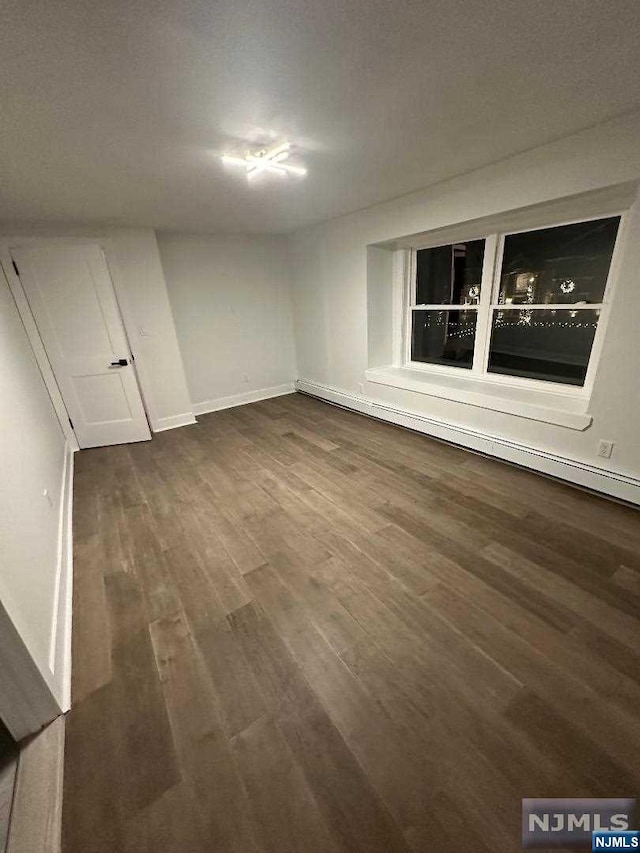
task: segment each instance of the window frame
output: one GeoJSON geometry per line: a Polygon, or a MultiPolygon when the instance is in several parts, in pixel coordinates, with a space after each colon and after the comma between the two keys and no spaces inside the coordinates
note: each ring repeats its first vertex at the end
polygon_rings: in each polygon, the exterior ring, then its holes
{"type": "Polygon", "coordinates": [[[481,236],[476,234],[446,242],[446,235],[440,234],[436,241],[421,241],[406,252],[402,341],[402,366],[417,371],[462,379],[478,379],[488,383],[573,396],[587,397],[591,394],[605,336],[617,279],[628,214],[627,210],[616,211],[519,228],[514,230],[494,231],[481,236]],[[488,371],[494,310],[522,310],[522,305],[504,305],[498,303],[505,240],[506,236],[537,231],[620,216],[619,224],[603,295],[602,302],[581,304],[561,303],[526,305],[527,309],[582,310],[599,310],[600,313],[588,361],[584,384],[580,386],[574,384],[507,375],[488,371]],[[417,276],[417,250],[455,244],[484,238],[485,244],[479,303],[475,306],[466,306],[466,310],[476,311],[476,326],[473,359],[471,368],[415,361],[411,359],[413,312],[417,310],[454,311],[464,310],[465,306],[453,305],[416,304],[417,276]]]}

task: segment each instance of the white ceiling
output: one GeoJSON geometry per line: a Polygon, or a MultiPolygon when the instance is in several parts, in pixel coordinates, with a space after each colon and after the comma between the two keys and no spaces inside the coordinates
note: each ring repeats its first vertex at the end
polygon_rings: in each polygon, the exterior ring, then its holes
{"type": "Polygon", "coordinates": [[[0,41],[0,220],[104,222],[203,232],[282,232],[391,198],[552,140],[640,105],[640,4],[634,0],[253,0],[4,0],[0,41]],[[216,153],[245,149],[248,140],[261,141],[269,131],[298,145],[310,174],[304,179],[272,177],[248,183],[241,173],[220,163],[216,153]]]}

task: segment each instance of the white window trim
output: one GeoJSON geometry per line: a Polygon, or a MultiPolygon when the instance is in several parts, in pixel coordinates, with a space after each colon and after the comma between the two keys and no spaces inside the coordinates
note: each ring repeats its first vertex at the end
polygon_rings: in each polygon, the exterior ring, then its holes
{"type": "MultiPolygon", "coordinates": [[[[620,264],[621,248],[624,242],[628,215],[626,210],[622,210],[552,222],[532,227],[487,234],[482,238],[475,235],[468,240],[485,239],[485,248],[479,305],[467,306],[466,310],[476,310],[477,316],[473,363],[471,368],[432,364],[411,360],[411,341],[412,315],[414,310],[460,310],[465,306],[427,305],[415,305],[416,272],[416,251],[436,245],[428,240],[402,252],[406,262],[398,265],[404,275],[403,302],[402,356],[395,362],[416,377],[421,373],[434,378],[454,377],[458,380],[471,379],[475,390],[480,380],[490,390],[492,385],[547,393],[551,399],[562,397],[586,400],[590,398],[603,345],[620,264]],[[579,386],[524,377],[517,377],[487,372],[491,332],[491,318],[493,310],[497,308],[505,236],[612,217],[621,216],[602,301],[598,304],[575,305],[571,304],[553,305],[555,310],[601,310],[583,385],[579,386]]],[[[500,306],[500,310],[521,310],[521,306],[500,306]]],[[[445,235],[440,234],[437,245],[447,245],[445,235]]],[[[466,240],[456,235],[455,242],[462,243],[466,240]]],[[[546,305],[528,307],[550,308],[546,305]]]]}

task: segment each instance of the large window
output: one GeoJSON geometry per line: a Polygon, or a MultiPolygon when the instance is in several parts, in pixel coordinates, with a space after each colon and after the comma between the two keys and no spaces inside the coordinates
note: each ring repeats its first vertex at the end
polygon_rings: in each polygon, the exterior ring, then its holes
{"type": "Polygon", "coordinates": [[[426,248],[414,250],[407,324],[407,360],[412,363],[448,370],[462,369],[478,373],[578,386],[584,386],[599,326],[606,306],[607,283],[620,217],[601,219],[426,248]]]}

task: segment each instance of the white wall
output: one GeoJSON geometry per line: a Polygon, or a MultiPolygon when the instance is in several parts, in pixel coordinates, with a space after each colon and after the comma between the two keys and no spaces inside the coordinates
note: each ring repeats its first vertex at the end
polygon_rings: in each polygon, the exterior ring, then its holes
{"type": "Polygon", "coordinates": [[[57,619],[58,604],[57,595],[62,506],[62,490],[65,467],[65,440],[7,283],[0,270],[0,600],[36,664],[60,701],[62,693],[61,673],[54,678],[50,668],[52,648],[56,638],[52,631],[57,619]]]}
{"type": "Polygon", "coordinates": [[[165,281],[154,232],[151,228],[107,229],[81,225],[27,225],[19,223],[5,223],[0,226],[0,240],[9,248],[31,240],[43,239],[66,240],[88,240],[100,243],[104,249],[129,340],[136,359],[136,368],[152,430],[156,431],[194,421],[165,281]]]}
{"type": "Polygon", "coordinates": [[[630,219],[614,304],[589,409],[594,424],[584,433],[413,392],[365,383],[368,354],[367,337],[367,245],[425,231],[640,178],[640,113],[635,113],[425,190],[297,232],[291,237],[295,334],[300,377],[360,395],[360,382],[367,397],[551,453],[636,477],[640,476],[640,396],[637,379],[640,372],[640,213],[637,203],[630,219]],[[595,455],[600,437],[617,443],[611,460],[602,460],[595,455]]]}
{"type": "Polygon", "coordinates": [[[282,390],[290,390],[296,375],[287,244],[283,237],[205,236],[158,234],[158,242],[191,397],[196,414],[282,390]]]}

